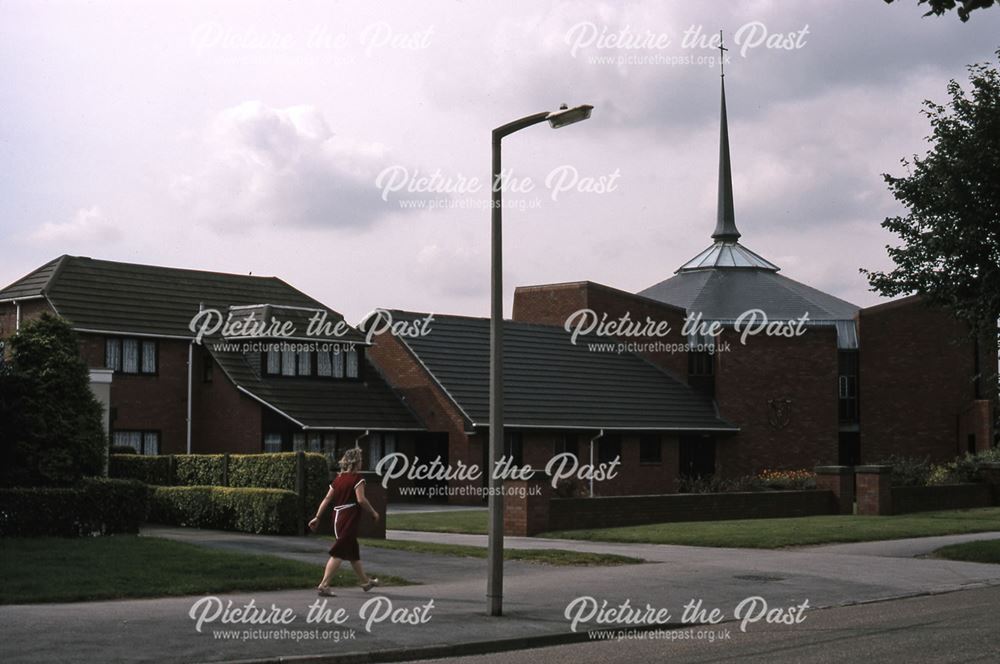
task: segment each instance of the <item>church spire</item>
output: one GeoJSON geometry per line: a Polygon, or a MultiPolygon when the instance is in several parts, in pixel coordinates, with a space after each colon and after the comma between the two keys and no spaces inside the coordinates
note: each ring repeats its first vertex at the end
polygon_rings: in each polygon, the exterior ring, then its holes
{"type": "MultiPolygon", "coordinates": [[[[732,178],[725,94],[724,67],[721,71],[721,114],[719,172],[717,222],[712,238],[716,240],[735,242],[741,235],[735,226],[732,178]]],[[[720,30],[720,59],[724,59],[724,52],[728,50],[722,44],[722,34],[720,30]]]]}

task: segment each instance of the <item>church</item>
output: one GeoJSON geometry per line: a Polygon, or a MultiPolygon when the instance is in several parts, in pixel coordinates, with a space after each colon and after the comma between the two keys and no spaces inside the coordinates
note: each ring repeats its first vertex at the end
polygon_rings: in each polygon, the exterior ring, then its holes
{"type": "MultiPolygon", "coordinates": [[[[991,354],[979,348],[956,317],[913,296],[863,308],[781,274],[781,267],[746,245],[736,222],[724,79],[722,83],[717,215],[708,246],[665,279],[634,294],[590,281],[517,287],[504,337],[507,452],[539,468],[550,455],[570,450],[584,459],[606,460],[620,454],[624,478],[601,487],[603,495],[670,492],[679,476],[737,477],[770,469],[811,469],[815,466],[873,464],[893,455],[944,461],[994,445],[992,390],[978,376],[991,354]],[[570,337],[567,322],[585,310],[608,320],[669,322],[669,334],[627,339],[636,356],[671,382],[671,392],[636,394],[633,367],[611,365],[614,347],[595,343],[584,353],[570,337]],[[737,322],[751,310],[802,329],[794,336],[738,334],[737,322]],[[692,316],[723,330],[715,340],[681,333],[692,316]],[[701,414],[695,418],[677,418],[678,411],[701,414]]],[[[443,320],[445,342],[380,338],[372,350],[372,360],[430,430],[447,432],[451,461],[476,462],[486,458],[488,319],[443,320]]]]}

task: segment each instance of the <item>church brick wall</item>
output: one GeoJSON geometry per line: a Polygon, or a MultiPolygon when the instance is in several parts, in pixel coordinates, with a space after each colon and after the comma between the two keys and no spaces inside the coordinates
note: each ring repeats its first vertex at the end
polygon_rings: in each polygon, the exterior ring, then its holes
{"type": "Polygon", "coordinates": [[[863,309],[859,312],[861,446],[862,458],[865,463],[875,463],[892,454],[910,457],[927,457],[936,462],[948,460],[966,451],[966,441],[959,439],[960,419],[975,399],[974,372],[974,346],[968,338],[963,324],[943,309],[927,307],[919,298],[911,297],[863,309]]]}
{"type": "Polygon", "coordinates": [[[740,427],[738,435],[717,437],[717,471],[726,478],[758,473],[765,469],[811,469],[817,465],[832,465],[838,461],[838,410],[837,389],[838,363],[836,330],[829,327],[808,327],[802,336],[789,338],[759,335],[748,337],[746,346],[740,343],[739,336],[731,328],[720,335],[720,343],[729,342],[729,350],[717,354],[715,385],[716,396],[722,417],[740,427]],[[771,400],[783,402],[787,400],[787,420],[772,413],[771,400]]]}

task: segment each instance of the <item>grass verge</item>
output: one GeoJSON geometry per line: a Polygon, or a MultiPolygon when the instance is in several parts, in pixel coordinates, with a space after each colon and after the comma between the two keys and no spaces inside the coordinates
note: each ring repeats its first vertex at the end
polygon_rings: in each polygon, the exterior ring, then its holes
{"type": "MultiPolygon", "coordinates": [[[[612,566],[644,563],[643,559],[626,556],[550,549],[505,549],[504,559],[563,566],[612,566]]],[[[487,549],[483,547],[397,540],[379,540],[365,539],[360,542],[365,546],[376,548],[431,554],[483,558],[487,558],[487,549]]]]}
{"type": "MultiPolygon", "coordinates": [[[[326,557],[317,557],[317,564],[311,564],[265,555],[253,555],[217,550],[159,538],[123,535],[91,538],[0,538],[0,604],[41,603],[205,594],[235,591],[261,591],[295,588],[312,589],[319,580],[326,557]]],[[[356,586],[356,579],[350,570],[342,569],[334,579],[333,586],[356,586]]],[[[407,584],[403,578],[377,575],[385,585],[407,584]]]]}
{"type": "Polygon", "coordinates": [[[547,537],[598,541],[773,549],[777,548],[832,543],[870,541],[993,531],[1000,531],[1000,507],[932,512],[880,517],[872,516],[817,516],[811,517],[700,522],[679,522],[612,528],[548,532],[539,536],[547,537]]]}
{"type": "Polygon", "coordinates": [[[946,546],[933,552],[932,557],[959,561],[1000,564],[1000,538],[991,540],[976,541],[946,546]]]}
{"type": "Polygon", "coordinates": [[[391,514],[387,516],[386,527],[390,529],[454,533],[487,534],[488,514],[486,509],[476,509],[444,512],[408,513],[391,514]]]}

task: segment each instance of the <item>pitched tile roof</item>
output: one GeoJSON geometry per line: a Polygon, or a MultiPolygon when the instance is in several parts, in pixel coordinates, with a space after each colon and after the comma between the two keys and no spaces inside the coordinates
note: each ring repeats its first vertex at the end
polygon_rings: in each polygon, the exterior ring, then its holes
{"type": "Polygon", "coordinates": [[[343,320],[340,314],[275,277],[263,277],[116,262],[63,255],[0,291],[0,301],[17,298],[45,296],[60,315],[68,319],[78,329],[189,338],[193,336],[188,326],[201,307],[218,309],[224,313],[232,306],[261,305],[279,305],[327,310],[330,320],[343,320]]]}
{"type": "MultiPolygon", "coordinates": [[[[247,307],[234,313],[257,312],[258,317],[276,314],[280,320],[291,320],[299,332],[304,332],[308,317],[318,310],[327,312],[328,322],[344,321],[342,315],[277,278],[239,275],[98,260],[63,255],[0,291],[0,301],[26,297],[46,297],[60,315],[68,319],[77,330],[147,335],[191,339],[190,320],[202,307],[218,309],[225,316],[231,307],[247,307]]],[[[277,377],[262,379],[241,352],[217,350],[207,337],[204,344],[231,381],[239,388],[303,426],[321,428],[386,430],[423,428],[373,367],[368,365],[363,381],[277,377]]],[[[364,337],[352,326],[339,340],[363,342],[364,337]]]]}
{"type": "MultiPolygon", "coordinates": [[[[712,401],[645,360],[631,353],[589,351],[587,341],[599,342],[607,340],[581,338],[575,346],[562,327],[504,321],[504,381],[505,423],[506,427],[629,430],[734,431],[738,428],[719,417],[712,401]]],[[[441,385],[474,426],[488,426],[489,348],[489,319],[436,315],[426,336],[401,339],[441,385]]],[[[412,312],[392,311],[393,320],[411,320],[426,315],[412,312]]]]}
{"type": "Polygon", "coordinates": [[[387,430],[424,430],[407,406],[395,394],[375,367],[366,361],[362,380],[285,377],[262,377],[242,353],[222,350],[212,344],[207,344],[206,348],[229,378],[243,391],[272,407],[276,411],[303,426],[314,429],[387,430]]]}

